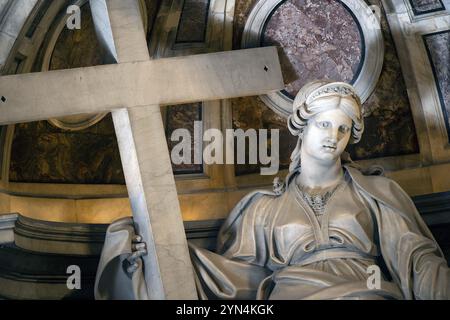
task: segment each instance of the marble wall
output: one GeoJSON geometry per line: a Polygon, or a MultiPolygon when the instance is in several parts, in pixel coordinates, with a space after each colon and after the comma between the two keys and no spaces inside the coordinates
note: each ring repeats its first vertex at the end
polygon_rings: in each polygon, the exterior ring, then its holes
{"type": "Polygon", "coordinates": [[[443,111],[449,142],[450,142],[450,64],[450,30],[441,32],[425,35],[424,40],[428,55],[432,66],[437,89],[439,94],[441,106],[443,111]]]}
{"type": "MultiPolygon", "coordinates": [[[[334,24],[335,19],[330,19],[327,24],[326,17],[333,16],[340,4],[337,0],[326,1],[328,5],[324,5],[312,12],[310,10],[315,2],[304,0],[288,0],[277,9],[283,11],[283,17],[274,15],[267,25],[266,32],[273,38],[273,43],[281,45],[281,59],[284,63],[283,74],[287,88],[292,93],[299,88],[292,84],[306,82],[307,80],[333,76],[346,81],[351,80],[357,71],[362,50],[356,24],[350,20],[351,16],[342,6],[339,23],[334,24]],[[300,37],[306,43],[305,48],[296,40],[300,37]],[[340,36],[344,29],[349,31],[345,36],[340,36]],[[296,58],[296,52],[302,56],[296,58]],[[311,47],[314,54],[309,54],[311,47]],[[318,13],[321,9],[324,13],[318,13]],[[302,80],[306,72],[307,76],[302,80]]],[[[364,104],[366,130],[360,144],[348,148],[353,159],[358,160],[418,153],[419,151],[414,123],[400,66],[387,22],[383,12],[382,23],[382,30],[385,41],[385,53],[383,69],[375,91],[364,104]]],[[[280,149],[281,164],[285,166],[289,161],[289,156],[296,144],[285,128],[285,121],[276,115],[257,96],[232,100],[233,112],[233,127],[238,128],[262,128],[277,127],[281,128],[280,135],[286,138],[280,149]],[[253,119],[249,122],[248,117],[252,115],[253,119]]],[[[236,4],[233,47],[239,49],[243,30],[248,16],[256,2],[252,0],[237,0],[236,4]]],[[[237,174],[243,174],[256,172],[255,166],[236,165],[237,174]]],[[[368,3],[382,6],[380,1],[375,0],[368,3]]]]}
{"type": "Polygon", "coordinates": [[[308,82],[318,79],[333,79],[337,81],[352,82],[358,76],[364,55],[363,41],[358,24],[347,9],[339,1],[329,0],[291,0],[283,3],[274,11],[265,26],[261,41],[262,46],[274,45],[282,48],[280,56],[284,79],[286,84],[285,90],[291,98],[295,97],[296,93],[308,82]]]}
{"type": "Polygon", "coordinates": [[[172,163],[173,171],[179,174],[184,173],[201,173],[203,170],[202,164],[194,164],[194,121],[198,121],[202,120],[202,103],[193,103],[191,104],[187,104],[168,107],[165,114],[166,118],[166,132],[167,142],[170,150],[180,142],[171,142],[171,136],[172,132],[177,129],[186,129],[190,132],[191,140],[191,164],[178,164],[176,165],[172,163]]]}
{"type": "MultiPolygon", "coordinates": [[[[314,78],[328,77],[350,82],[357,74],[363,50],[357,25],[347,10],[336,0],[288,0],[277,9],[268,22],[262,41],[264,45],[273,44],[280,45],[283,70],[288,92],[293,96],[302,84],[314,78]]],[[[107,117],[97,126],[74,134],[54,128],[47,123],[35,123],[22,127],[18,126],[14,137],[10,175],[14,181],[30,181],[80,183],[124,183],[116,144],[113,130],[101,128],[112,128],[111,118],[107,117]],[[81,144],[88,140],[93,143],[86,148],[91,151],[94,145],[111,146],[112,150],[103,156],[89,153],[82,158],[76,158],[82,148],[81,144]],[[56,156],[49,151],[52,142],[60,139],[63,150],[70,150],[65,157],[56,156]],[[49,175],[46,168],[59,167],[71,173],[49,175]],[[32,162],[32,156],[41,161],[41,165],[26,165],[32,162]],[[106,168],[101,174],[97,172],[99,163],[106,168]],[[80,163],[80,169],[69,167],[75,163],[80,163]]],[[[376,90],[364,105],[366,120],[366,131],[360,144],[348,148],[354,159],[362,159],[418,153],[417,139],[405,87],[395,49],[386,20],[383,15],[382,24],[386,50],[383,70],[376,90]]],[[[50,64],[52,70],[99,64],[103,64],[101,50],[96,40],[88,6],[83,6],[82,31],[64,29],[56,45],[50,64]]],[[[233,114],[233,127],[244,129],[255,128],[280,129],[280,162],[282,169],[288,166],[290,153],[295,145],[295,138],[290,136],[283,119],[270,110],[258,97],[231,99],[233,114]]],[[[199,15],[205,17],[210,1],[186,1],[185,6],[188,10],[181,17],[180,40],[184,31],[191,38],[206,26],[204,19],[193,19],[199,15]],[[191,35],[185,30],[191,30],[191,35]]],[[[168,133],[179,127],[191,128],[194,120],[201,118],[201,111],[194,106],[188,107],[169,107],[167,114],[168,133]]],[[[245,22],[256,0],[236,0],[233,45],[234,49],[239,49],[245,22]]],[[[258,165],[236,165],[237,175],[258,171],[258,165]]],[[[197,172],[201,169],[200,165],[187,166],[173,167],[175,173],[197,172]]],[[[146,1],[148,14],[153,18],[156,14],[160,1],[146,1]]],[[[154,21],[149,19],[149,31],[154,21]]],[[[369,3],[379,4],[379,0],[374,0],[369,3]]]]}
{"type": "Polygon", "coordinates": [[[103,58],[104,52],[100,44],[97,39],[90,9],[90,6],[87,4],[81,7],[81,29],[70,30],[64,27],[57,41],[50,61],[49,70],[53,70],[66,69],[99,65],[104,63],[103,58]]]}
{"type": "Polygon", "coordinates": [[[152,31],[153,32],[157,14],[159,9],[162,2],[162,0],[145,0],[146,7],[148,19],[148,20],[147,40],[151,38],[152,31]]]}
{"type": "Polygon", "coordinates": [[[3,165],[3,160],[5,144],[6,126],[0,126],[0,180],[2,179],[3,169],[2,171],[3,165]]]}
{"type": "MultiPolygon", "coordinates": [[[[286,126],[286,120],[274,112],[263,103],[259,97],[245,97],[241,98],[233,99],[231,101],[233,117],[233,129],[239,129],[246,130],[254,128],[279,129],[280,137],[280,169],[285,169],[289,167],[290,159],[290,155],[295,146],[297,141],[296,137],[291,135],[286,126]]],[[[241,175],[259,172],[260,165],[256,164],[235,164],[235,175],[241,175]]],[[[246,148],[246,159],[248,159],[248,145],[246,148]]]]}
{"type": "Polygon", "coordinates": [[[241,49],[241,45],[242,37],[245,26],[248,16],[256,3],[259,1],[257,0],[235,0],[235,8],[233,28],[233,36],[232,43],[233,50],[241,49]]]}
{"type": "Polygon", "coordinates": [[[53,127],[50,123],[43,121],[16,125],[11,153],[10,174],[10,181],[17,182],[63,183],[97,184],[124,183],[122,168],[111,117],[108,116],[96,125],[82,131],[69,132],[53,127]]]}
{"type": "MultiPolygon", "coordinates": [[[[10,180],[14,182],[97,184],[125,184],[113,123],[111,116],[107,116],[99,123],[85,130],[71,132],[54,127],[46,121],[16,125],[12,144],[10,169],[9,170],[10,180]]],[[[104,64],[102,48],[97,40],[91,15],[89,5],[83,5],[82,10],[82,26],[80,30],[70,30],[64,28],[57,41],[50,60],[49,70],[66,69],[104,64]]],[[[192,128],[194,120],[201,119],[201,109],[197,107],[177,107],[168,107],[166,122],[168,138],[177,127],[192,128]]],[[[173,165],[174,174],[181,174],[202,171],[202,165],[173,165]]],[[[156,1],[146,1],[149,17],[149,29],[151,29],[158,7],[156,1]]],[[[38,72],[42,67],[42,59],[39,59],[34,68],[38,72]]]]}
{"type": "Polygon", "coordinates": [[[30,38],[31,39],[36,31],[39,24],[52,3],[52,0],[42,0],[43,4],[39,7],[38,11],[26,33],[26,37],[30,38]]]}
{"type": "MultiPolygon", "coordinates": [[[[109,115],[99,123],[87,129],[75,132],[71,132],[59,129],[44,121],[16,125],[11,152],[10,174],[10,181],[17,182],[66,183],[100,184],[125,183],[112,120],[109,115]]],[[[58,38],[48,66],[49,70],[69,69],[103,64],[103,51],[97,39],[95,32],[89,5],[83,5],[81,13],[81,30],[71,30],[64,28],[58,38]]]]}
{"type": "MultiPolygon", "coordinates": [[[[395,156],[419,153],[418,141],[406,88],[396,50],[395,45],[383,10],[381,22],[382,31],[385,42],[385,52],[383,68],[378,83],[373,93],[363,105],[365,117],[365,132],[359,144],[348,147],[353,159],[367,159],[380,157],[395,156]]],[[[367,2],[383,8],[380,0],[372,0],[367,2]]]]}
{"type": "Polygon", "coordinates": [[[445,10],[445,7],[442,1],[443,0],[409,0],[410,3],[412,8],[415,15],[419,15],[433,12],[445,10]]]}
{"type": "Polygon", "coordinates": [[[177,32],[176,39],[176,43],[180,43],[205,42],[205,37],[209,10],[210,0],[185,0],[182,11],[177,32]]]}

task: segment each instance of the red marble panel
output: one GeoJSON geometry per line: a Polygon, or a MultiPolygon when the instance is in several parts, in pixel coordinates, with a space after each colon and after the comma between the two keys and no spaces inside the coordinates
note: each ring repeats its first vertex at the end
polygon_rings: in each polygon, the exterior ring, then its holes
{"type": "Polygon", "coordinates": [[[340,1],[332,0],[288,0],[281,4],[272,14],[266,25],[262,39],[262,45],[276,45],[280,47],[280,58],[287,92],[292,98],[308,82],[318,79],[330,79],[338,81],[350,82],[357,77],[363,54],[363,43],[360,31],[357,23],[350,12],[340,1]]]}

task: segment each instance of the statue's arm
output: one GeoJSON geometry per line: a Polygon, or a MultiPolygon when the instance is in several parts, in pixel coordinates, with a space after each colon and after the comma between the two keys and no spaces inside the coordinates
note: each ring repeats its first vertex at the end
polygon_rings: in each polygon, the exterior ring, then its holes
{"type": "Polygon", "coordinates": [[[406,299],[450,299],[450,270],[447,266],[447,262],[432,234],[421,217],[411,199],[397,184],[391,186],[392,196],[396,198],[396,203],[401,205],[392,206],[385,202],[378,202],[379,212],[379,219],[378,224],[379,228],[381,252],[394,280],[398,283],[406,299]]]}
{"type": "Polygon", "coordinates": [[[218,235],[216,252],[228,258],[241,260],[256,265],[265,266],[267,261],[268,253],[269,248],[267,244],[268,240],[267,230],[268,218],[275,200],[274,196],[260,191],[256,191],[243,198],[234,208],[220,230],[218,235]]]}
{"type": "Polygon", "coordinates": [[[108,228],[97,271],[95,285],[95,298],[103,300],[113,300],[117,299],[126,300],[143,300],[147,299],[147,289],[143,274],[141,257],[146,254],[146,248],[139,236],[135,234],[133,220],[130,218],[124,218],[112,223],[108,228]]]}

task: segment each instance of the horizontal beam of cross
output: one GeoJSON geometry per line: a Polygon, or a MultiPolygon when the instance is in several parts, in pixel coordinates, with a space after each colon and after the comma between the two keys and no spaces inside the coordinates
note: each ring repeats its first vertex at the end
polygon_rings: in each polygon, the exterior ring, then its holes
{"type": "Polygon", "coordinates": [[[258,48],[227,52],[223,52],[118,64],[75,69],[6,76],[0,77],[0,125],[34,121],[71,115],[106,112],[119,108],[155,105],[167,105],[263,94],[273,91],[280,90],[284,87],[276,47],[271,47],[258,48]]]}

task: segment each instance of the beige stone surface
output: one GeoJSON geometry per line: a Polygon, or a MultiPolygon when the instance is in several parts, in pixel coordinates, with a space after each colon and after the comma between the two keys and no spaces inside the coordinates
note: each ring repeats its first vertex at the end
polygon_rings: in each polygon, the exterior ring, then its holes
{"type": "Polygon", "coordinates": [[[439,165],[431,167],[430,168],[430,172],[432,180],[433,190],[433,192],[442,192],[449,191],[450,189],[450,164],[441,164],[443,165],[439,165]]]}
{"type": "Polygon", "coordinates": [[[127,198],[111,198],[109,199],[95,199],[79,200],[75,201],[76,218],[76,222],[81,223],[85,223],[87,220],[90,223],[96,223],[100,224],[109,223],[118,219],[132,215],[129,199],[127,198]]]}
{"type": "Polygon", "coordinates": [[[409,169],[396,171],[387,173],[386,176],[396,181],[410,196],[414,196],[419,195],[433,193],[432,178],[430,172],[428,168],[416,168],[414,169],[409,169]]]}
{"type": "Polygon", "coordinates": [[[9,195],[2,193],[0,193],[0,215],[11,212],[13,212],[9,209],[11,208],[10,203],[10,199],[9,195]]]}
{"type": "Polygon", "coordinates": [[[63,199],[32,198],[28,197],[24,197],[10,196],[10,206],[11,212],[17,212],[24,216],[36,219],[50,221],[56,221],[77,222],[75,200],[63,199]]]}

